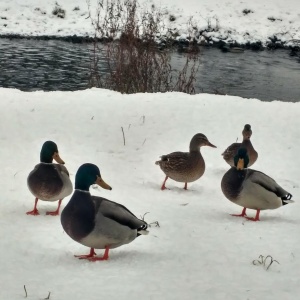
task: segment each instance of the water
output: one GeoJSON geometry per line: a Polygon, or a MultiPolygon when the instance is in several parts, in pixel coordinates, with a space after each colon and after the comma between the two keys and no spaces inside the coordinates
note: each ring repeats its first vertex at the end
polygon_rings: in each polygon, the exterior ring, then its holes
{"type": "MultiPolygon", "coordinates": [[[[224,53],[215,48],[202,48],[201,53],[201,64],[197,75],[196,92],[218,93],[234,95],[250,98],[256,98],[267,101],[274,100],[279,100],[296,102],[300,101],[300,67],[299,58],[289,56],[289,52],[285,50],[254,52],[250,50],[240,53],[224,53]]],[[[82,90],[88,87],[89,80],[92,44],[73,44],[56,40],[48,41],[0,39],[0,87],[15,88],[25,91],[43,90],[48,91],[60,90],[67,91],[82,90]]],[[[184,54],[173,52],[172,57],[173,68],[181,68],[185,61],[184,54]]]]}

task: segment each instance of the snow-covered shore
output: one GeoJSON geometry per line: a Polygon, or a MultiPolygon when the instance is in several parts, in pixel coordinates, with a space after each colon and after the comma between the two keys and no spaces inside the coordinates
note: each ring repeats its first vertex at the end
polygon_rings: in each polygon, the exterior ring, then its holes
{"type": "MultiPolygon", "coordinates": [[[[122,95],[112,91],[96,89],[73,92],[37,92],[27,93],[12,89],[0,88],[1,128],[0,166],[2,170],[0,212],[1,300],[22,300],[25,295],[23,285],[27,290],[29,300],[45,299],[50,291],[50,300],[96,300],[100,299],[121,300],[174,300],[185,299],[234,300],[251,299],[260,300],[297,299],[300,291],[299,278],[300,267],[299,204],[300,195],[299,184],[299,151],[300,103],[262,102],[256,99],[243,99],[239,97],[201,94],[192,96],[180,93],[122,95]],[[55,141],[70,173],[73,184],[76,171],[82,163],[91,162],[98,165],[105,180],[113,187],[113,191],[91,188],[91,193],[123,204],[139,217],[147,212],[146,221],[159,221],[161,228],[151,227],[149,235],[140,237],[131,244],[112,250],[108,261],[93,263],[76,259],[73,255],[87,253],[88,249],[70,239],[62,228],[59,217],[45,216],[46,211],[55,209],[57,204],[40,201],[38,207],[41,215],[36,217],[25,215],[26,211],[33,208],[34,198],[27,188],[26,181],[28,174],[39,161],[39,154],[42,143],[49,139],[55,141]],[[240,213],[242,208],[227,200],[222,193],[220,183],[223,175],[229,168],[220,155],[229,144],[241,138],[241,132],[245,123],[251,123],[253,132],[252,143],[260,155],[253,167],[271,176],[294,196],[295,203],[273,210],[261,211],[261,222],[253,222],[230,216],[229,213],[240,213]],[[155,163],[160,155],[176,151],[187,151],[191,137],[198,132],[204,133],[218,148],[202,147],[201,151],[206,163],[206,170],[202,178],[188,185],[188,190],[183,190],[183,184],[171,180],[167,181],[168,190],[159,190],[165,175],[155,163]],[[281,264],[273,263],[268,271],[263,265],[252,265],[261,256],[270,255],[281,264]],[[121,128],[123,126],[126,143],[124,147],[121,128]]],[[[62,209],[69,202],[69,196],[62,201],[62,209]]],[[[249,210],[249,217],[256,212],[249,210]]],[[[97,249],[97,254],[101,255],[103,251],[97,249]]]]}
{"type": "MultiPolygon", "coordinates": [[[[246,45],[256,48],[266,46],[274,48],[279,47],[300,47],[300,14],[298,10],[298,0],[268,0],[264,1],[254,0],[250,2],[235,0],[228,1],[210,0],[192,0],[180,1],[154,0],[146,1],[138,1],[140,10],[153,5],[164,14],[162,35],[168,31],[173,33],[179,39],[185,39],[190,35],[189,28],[194,28],[194,36],[198,42],[210,45],[221,41],[234,45],[246,45]]],[[[90,20],[88,6],[85,0],[46,1],[42,3],[37,0],[13,0],[0,2],[0,36],[4,37],[13,36],[18,37],[23,36],[45,38],[50,36],[64,38],[71,41],[79,41],[88,37],[94,37],[95,32],[90,20]],[[64,16],[52,13],[57,5],[65,11],[64,16]]],[[[91,12],[95,13],[96,0],[91,0],[91,12]]]]}

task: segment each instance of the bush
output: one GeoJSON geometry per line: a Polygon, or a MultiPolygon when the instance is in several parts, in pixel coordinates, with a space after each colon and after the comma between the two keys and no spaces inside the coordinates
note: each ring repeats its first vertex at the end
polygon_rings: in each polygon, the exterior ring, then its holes
{"type": "Polygon", "coordinates": [[[64,9],[63,10],[57,2],[56,5],[52,12],[52,14],[58,17],[59,18],[65,18],[66,12],[64,9]]]}
{"type": "MultiPolygon", "coordinates": [[[[91,57],[90,80],[90,86],[105,88],[125,93],[178,91],[188,93],[194,93],[195,74],[199,65],[199,55],[192,51],[186,54],[186,63],[181,71],[171,69],[170,61],[171,57],[169,49],[172,43],[166,38],[159,40],[163,14],[152,5],[150,10],[137,11],[137,0],[107,0],[104,4],[104,0],[99,0],[95,19],[91,18],[95,31],[95,41],[91,57]],[[100,38],[103,43],[97,43],[96,38],[100,38]]],[[[190,44],[191,49],[196,45],[190,44]]]]}

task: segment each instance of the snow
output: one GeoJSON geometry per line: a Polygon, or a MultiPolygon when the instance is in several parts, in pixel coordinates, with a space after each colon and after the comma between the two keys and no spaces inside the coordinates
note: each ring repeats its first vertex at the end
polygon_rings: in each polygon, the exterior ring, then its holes
{"type": "MultiPolygon", "coordinates": [[[[212,32],[215,39],[220,39],[230,43],[235,42],[242,44],[260,41],[264,44],[275,36],[287,45],[300,45],[300,17],[298,0],[267,0],[263,1],[257,0],[249,1],[233,0],[229,1],[211,0],[174,0],[170,1],[166,0],[139,0],[140,11],[153,5],[165,15],[163,23],[165,27],[164,34],[168,29],[182,37],[190,35],[191,26],[196,27],[198,32],[205,30],[203,36],[212,32]],[[175,17],[175,21],[170,21],[170,16],[175,17]]],[[[45,35],[66,36],[70,35],[87,36],[94,36],[95,32],[88,17],[88,6],[86,0],[70,0],[58,1],[59,6],[66,11],[65,19],[59,18],[52,14],[56,1],[22,0],[0,1],[0,34],[4,35],[9,34],[34,35],[36,36],[45,35]],[[76,6],[80,10],[73,10],[76,6]]],[[[95,17],[96,0],[91,0],[91,14],[95,17]]]]}
{"type": "MultiPolygon", "coordinates": [[[[1,142],[2,200],[0,204],[1,267],[0,280],[1,284],[0,299],[25,299],[24,284],[28,293],[28,299],[45,299],[51,291],[50,300],[139,299],[203,299],[258,300],[297,299],[300,291],[299,182],[300,175],[299,154],[300,103],[278,102],[262,102],[256,99],[243,99],[238,97],[202,94],[192,96],[179,93],[122,95],[116,92],[98,89],[73,92],[37,92],[27,93],[12,89],[0,88],[1,127],[0,138],[1,142]],[[56,203],[39,202],[38,206],[41,215],[36,217],[25,215],[26,211],[33,209],[34,199],[27,188],[26,177],[39,160],[39,154],[42,143],[50,139],[55,141],[70,173],[73,182],[76,171],[82,163],[91,162],[99,166],[103,179],[113,187],[112,191],[91,188],[91,193],[123,204],[138,216],[148,212],[145,219],[149,222],[158,221],[161,228],[151,227],[149,236],[141,236],[131,243],[111,251],[109,261],[93,263],[76,259],[73,255],[88,253],[89,249],[71,240],[63,231],[59,217],[45,216],[45,211],[56,209],[56,203]],[[237,138],[241,139],[241,132],[245,123],[251,124],[253,131],[252,142],[260,156],[253,167],[271,176],[294,196],[295,204],[290,204],[275,210],[261,212],[261,222],[253,222],[230,216],[229,213],[240,213],[242,208],[228,201],[223,195],[220,188],[221,178],[228,168],[221,156],[222,151],[237,138]],[[198,132],[204,133],[217,148],[203,147],[201,151],[206,162],[206,171],[202,178],[188,186],[188,191],[182,190],[183,184],[168,180],[167,185],[171,190],[160,191],[164,175],[155,162],[161,155],[176,151],[187,151],[191,137],[198,132]],[[273,263],[268,271],[261,265],[255,266],[251,263],[261,255],[270,255],[281,264],[273,263]],[[121,126],[124,130],[125,143],[124,147],[121,126]]],[[[62,207],[69,201],[68,196],[63,202],[62,207]]]]}

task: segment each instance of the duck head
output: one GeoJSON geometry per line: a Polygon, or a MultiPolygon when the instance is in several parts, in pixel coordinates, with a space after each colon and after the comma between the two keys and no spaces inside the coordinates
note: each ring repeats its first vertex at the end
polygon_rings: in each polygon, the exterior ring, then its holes
{"type": "Polygon", "coordinates": [[[93,184],[97,184],[103,188],[105,189],[112,190],[112,188],[102,179],[99,168],[95,165],[90,163],[86,163],[86,164],[81,165],[78,170],[75,177],[75,189],[86,190],[84,191],[89,191],[90,186],[93,184]]]}
{"type": "Polygon", "coordinates": [[[57,145],[52,141],[46,141],[43,145],[40,154],[40,161],[46,163],[52,163],[53,159],[58,163],[61,164],[65,164],[65,162],[60,158],[57,145]]]}
{"type": "Polygon", "coordinates": [[[247,167],[249,163],[249,157],[245,148],[240,148],[234,158],[234,164],[238,171],[239,170],[243,170],[243,169],[247,168],[247,167]]]}
{"type": "Polygon", "coordinates": [[[250,124],[246,124],[244,127],[243,132],[242,130],[243,140],[249,140],[251,138],[252,132],[251,126],[250,124]]]}
{"type": "Polygon", "coordinates": [[[192,137],[190,144],[190,151],[197,151],[203,146],[209,146],[214,148],[218,148],[216,146],[209,142],[209,141],[205,135],[201,133],[198,133],[192,137]]]}

